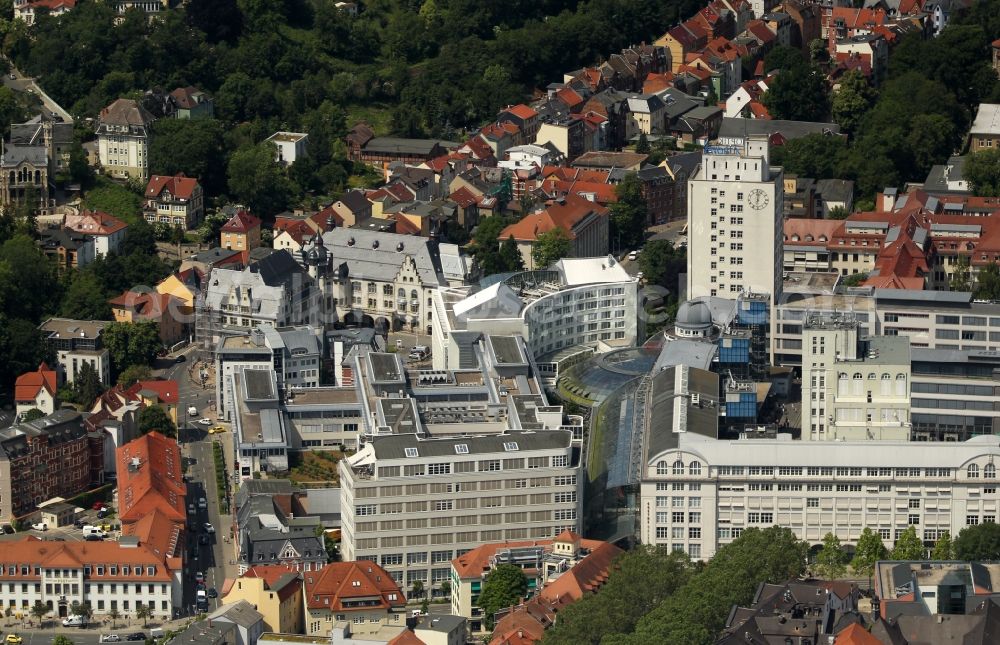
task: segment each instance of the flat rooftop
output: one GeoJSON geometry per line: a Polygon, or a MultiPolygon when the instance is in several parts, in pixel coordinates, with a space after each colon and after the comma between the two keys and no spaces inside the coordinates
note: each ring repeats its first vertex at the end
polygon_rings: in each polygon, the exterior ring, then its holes
{"type": "Polygon", "coordinates": [[[510,336],[502,336],[490,335],[489,339],[499,364],[505,365],[518,364],[523,364],[527,362],[516,339],[510,336]]]}
{"type": "Polygon", "coordinates": [[[294,406],[314,406],[341,404],[356,404],[360,402],[355,388],[306,388],[294,391],[294,397],[285,404],[289,407],[294,406]]]}
{"type": "Polygon", "coordinates": [[[245,382],[245,387],[248,400],[261,400],[274,399],[278,396],[274,386],[273,371],[264,369],[245,369],[243,371],[245,382]]]}
{"type": "Polygon", "coordinates": [[[979,106],[976,117],[970,129],[970,134],[975,135],[979,134],[1000,135],[1000,104],[992,104],[984,103],[979,106]]]}
{"type": "Polygon", "coordinates": [[[44,331],[48,332],[54,338],[96,338],[106,326],[112,323],[105,321],[87,321],[59,318],[53,318],[44,322],[40,328],[44,331]]]}
{"type": "Polygon", "coordinates": [[[832,292],[840,276],[835,272],[786,272],[783,277],[783,290],[787,292],[798,292],[802,291],[815,292],[832,292]]]}

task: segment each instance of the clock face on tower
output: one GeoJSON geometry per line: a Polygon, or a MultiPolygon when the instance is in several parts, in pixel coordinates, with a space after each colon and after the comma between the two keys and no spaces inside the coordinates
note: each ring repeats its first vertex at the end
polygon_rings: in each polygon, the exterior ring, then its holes
{"type": "Polygon", "coordinates": [[[748,203],[751,208],[755,210],[762,210],[768,205],[769,199],[766,193],[761,189],[755,189],[749,193],[748,199],[748,203]]]}

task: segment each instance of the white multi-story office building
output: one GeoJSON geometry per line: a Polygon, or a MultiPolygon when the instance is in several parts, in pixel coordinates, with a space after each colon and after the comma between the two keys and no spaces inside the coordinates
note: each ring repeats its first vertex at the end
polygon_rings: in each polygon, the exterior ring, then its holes
{"type": "Polygon", "coordinates": [[[1000,456],[1000,438],[982,435],[964,442],[941,443],[930,448],[927,443],[896,441],[797,441],[784,434],[775,439],[717,440],[717,376],[694,368],[670,367],[652,378],[648,427],[656,430],[647,433],[641,491],[641,541],[685,551],[695,558],[711,558],[719,548],[737,538],[747,527],[786,526],[802,539],[818,545],[826,533],[832,532],[845,544],[855,544],[865,526],[878,532],[888,547],[911,525],[928,545],[946,531],[955,536],[965,526],[996,521],[998,509],[996,461],[1000,456]]]}
{"type": "Polygon", "coordinates": [[[485,542],[553,537],[565,529],[578,530],[582,418],[564,415],[561,406],[549,405],[522,338],[514,336],[486,336],[473,348],[480,365],[475,370],[406,371],[396,354],[369,352],[358,356],[355,370],[365,412],[364,441],[358,453],[340,462],[342,522],[342,552],[345,560],[375,559],[402,585],[419,581],[435,590],[449,577],[451,559],[485,542]]]}
{"type": "Polygon", "coordinates": [[[105,172],[115,177],[140,179],[143,183],[149,179],[149,142],[152,124],[155,119],[137,100],[119,98],[101,111],[96,130],[99,160],[105,172]]]}
{"type": "Polygon", "coordinates": [[[908,338],[902,337],[868,336],[859,335],[859,324],[848,315],[836,316],[812,315],[805,322],[803,336],[802,395],[801,424],[803,440],[908,440],[910,436],[910,351],[908,338]]]}
{"type": "Polygon", "coordinates": [[[688,182],[688,227],[689,233],[687,299],[705,296],[725,296],[745,291],[769,294],[775,303],[781,294],[783,257],[783,174],[781,168],[769,166],[769,145],[767,139],[750,137],[742,148],[730,146],[706,148],[700,169],[688,182]]]}
{"type": "Polygon", "coordinates": [[[639,313],[638,280],[628,274],[612,256],[593,258],[567,258],[555,263],[551,269],[519,273],[483,289],[442,289],[433,293],[432,356],[435,369],[455,369],[473,367],[476,363],[472,347],[483,334],[518,334],[524,337],[530,351],[540,362],[555,361],[576,351],[602,351],[633,346],[644,337],[639,313]]]}

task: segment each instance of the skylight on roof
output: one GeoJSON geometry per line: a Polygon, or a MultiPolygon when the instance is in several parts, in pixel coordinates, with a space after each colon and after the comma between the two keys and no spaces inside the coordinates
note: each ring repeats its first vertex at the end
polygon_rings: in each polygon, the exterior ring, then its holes
{"type": "Polygon", "coordinates": [[[414,447],[405,448],[405,456],[409,458],[414,458],[419,456],[418,449],[414,447]]]}
{"type": "Polygon", "coordinates": [[[509,452],[518,451],[520,446],[515,442],[505,442],[503,445],[505,451],[509,452]]]}
{"type": "Polygon", "coordinates": [[[469,454],[469,449],[467,444],[455,444],[454,448],[456,454],[469,454]]]}

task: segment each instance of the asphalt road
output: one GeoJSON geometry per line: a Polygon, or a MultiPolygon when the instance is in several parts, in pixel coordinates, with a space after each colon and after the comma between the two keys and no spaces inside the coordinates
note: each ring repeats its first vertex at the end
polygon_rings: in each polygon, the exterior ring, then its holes
{"type": "Polygon", "coordinates": [[[4,85],[16,91],[33,93],[42,103],[48,115],[54,113],[64,121],[69,123],[73,123],[73,118],[66,110],[52,100],[44,97],[35,80],[24,75],[11,65],[10,72],[4,75],[2,80],[4,85]],[[11,78],[12,74],[15,78],[11,78]]]}
{"type": "MultiPolygon", "coordinates": [[[[187,568],[184,577],[184,614],[195,612],[196,587],[195,574],[200,571],[206,575],[206,587],[220,592],[227,574],[225,566],[227,555],[223,547],[232,547],[223,541],[229,530],[228,521],[223,521],[218,500],[212,444],[213,437],[223,442],[224,450],[230,450],[230,432],[218,435],[207,435],[207,427],[194,422],[205,416],[213,420],[214,388],[204,389],[190,380],[188,373],[196,357],[193,346],[180,351],[185,360],[176,363],[176,355],[159,361],[156,372],[159,377],[178,381],[178,435],[183,457],[188,465],[186,473],[188,489],[187,505],[195,504],[195,514],[188,514],[187,568]],[[199,415],[189,416],[186,411],[191,405],[199,409],[199,415]],[[215,534],[207,533],[203,528],[206,521],[215,528],[215,534]],[[208,509],[199,509],[197,502],[203,496],[206,500],[208,509]],[[199,540],[202,535],[209,535],[209,545],[200,544],[199,540]]],[[[209,609],[215,609],[219,604],[219,599],[209,599],[209,609]]]]}
{"type": "Polygon", "coordinates": [[[103,634],[117,634],[122,638],[121,643],[129,643],[125,639],[128,634],[143,631],[148,634],[148,630],[143,630],[140,625],[127,626],[120,620],[117,628],[98,630],[91,628],[83,629],[63,628],[56,630],[32,631],[19,629],[17,624],[2,628],[3,634],[14,633],[18,634],[23,638],[22,645],[50,645],[57,634],[71,639],[75,645],[99,645],[103,634]]]}

